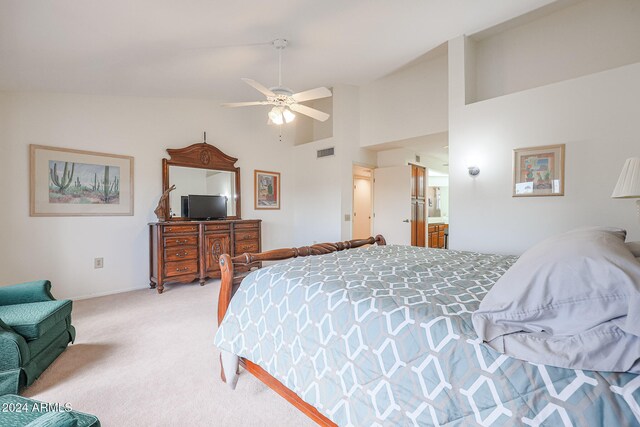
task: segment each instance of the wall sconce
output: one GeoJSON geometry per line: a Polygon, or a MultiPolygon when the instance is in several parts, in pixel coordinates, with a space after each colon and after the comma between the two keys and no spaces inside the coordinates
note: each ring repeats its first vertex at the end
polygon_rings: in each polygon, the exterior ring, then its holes
{"type": "MultiPolygon", "coordinates": [[[[617,183],[612,194],[611,198],[640,198],[640,158],[636,157],[637,158],[628,158],[625,162],[617,183]]],[[[640,201],[637,202],[638,208],[638,212],[640,215],[640,201]]]]}
{"type": "Polygon", "coordinates": [[[475,166],[469,166],[468,168],[468,172],[471,177],[476,177],[479,175],[480,171],[479,167],[475,166]]]}

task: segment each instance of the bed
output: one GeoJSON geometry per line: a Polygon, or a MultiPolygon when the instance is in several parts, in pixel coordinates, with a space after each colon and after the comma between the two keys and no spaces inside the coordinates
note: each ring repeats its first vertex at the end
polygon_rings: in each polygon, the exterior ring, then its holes
{"type": "Polygon", "coordinates": [[[222,279],[218,311],[219,328],[214,341],[223,354],[223,380],[232,384],[237,380],[236,355],[242,366],[292,403],[321,425],[360,426],[370,425],[499,426],[523,425],[544,426],[640,425],[640,408],[637,401],[640,390],[640,376],[629,373],[601,372],[560,368],[526,362],[501,354],[482,344],[472,325],[471,315],[494,284],[516,261],[518,257],[391,245],[386,245],[383,236],[369,239],[244,255],[232,259],[227,255],[221,256],[222,279]],[[233,275],[234,266],[289,259],[254,271],[241,280],[233,275]]]}

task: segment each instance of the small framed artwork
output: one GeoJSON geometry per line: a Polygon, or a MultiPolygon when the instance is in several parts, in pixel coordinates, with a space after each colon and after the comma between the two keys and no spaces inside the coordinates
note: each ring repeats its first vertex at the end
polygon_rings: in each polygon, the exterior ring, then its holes
{"type": "Polygon", "coordinates": [[[513,197],[556,196],[564,196],[564,180],[565,144],[556,145],[522,148],[514,150],[514,161],[513,166],[514,170],[513,197]]]}
{"type": "Polygon", "coordinates": [[[280,209],[280,173],[257,170],[254,171],[255,185],[254,189],[255,195],[255,209],[280,209]]]}
{"type": "Polygon", "coordinates": [[[37,145],[30,145],[30,216],[90,216],[133,215],[133,157],[37,145]]]}

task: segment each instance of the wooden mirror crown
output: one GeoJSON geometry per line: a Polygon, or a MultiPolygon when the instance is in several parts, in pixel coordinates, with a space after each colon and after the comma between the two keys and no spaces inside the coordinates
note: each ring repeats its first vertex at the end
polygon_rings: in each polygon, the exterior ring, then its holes
{"type": "MultiPolygon", "coordinates": [[[[214,146],[209,144],[205,142],[193,144],[187,147],[179,149],[167,149],[170,159],[163,159],[163,192],[169,189],[171,183],[169,173],[169,166],[178,166],[192,168],[227,171],[235,173],[235,215],[227,217],[230,219],[240,219],[241,215],[240,186],[240,168],[235,166],[238,159],[227,155],[214,146]]],[[[169,212],[170,202],[168,198],[165,202],[166,212],[169,212]]],[[[169,220],[184,220],[187,218],[177,217],[169,218],[169,220]]],[[[228,203],[234,203],[231,199],[228,203]]]]}

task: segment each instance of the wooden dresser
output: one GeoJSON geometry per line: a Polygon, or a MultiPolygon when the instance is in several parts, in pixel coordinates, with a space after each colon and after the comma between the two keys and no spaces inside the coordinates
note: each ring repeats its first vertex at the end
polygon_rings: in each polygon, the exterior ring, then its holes
{"type": "Polygon", "coordinates": [[[220,278],[219,256],[226,253],[233,257],[248,252],[261,252],[261,220],[235,220],[197,221],[176,221],[158,222],[149,224],[150,240],[150,288],[157,288],[158,294],[163,292],[165,283],[190,283],[197,279],[203,286],[207,278],[220,278]]]}

